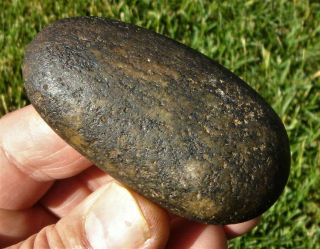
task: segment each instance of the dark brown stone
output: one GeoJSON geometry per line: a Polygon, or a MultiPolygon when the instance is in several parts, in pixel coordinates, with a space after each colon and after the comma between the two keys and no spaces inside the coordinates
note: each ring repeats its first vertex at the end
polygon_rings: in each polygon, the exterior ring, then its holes
{"type": "Polygon", "coordinates": [[[290,165],[290,155],[287,135],[283,125],[274,111],[259,95],[244,82],[225,68],[201,54],[169,38],[130,24],[93,17],[80,17],[58,21],[40,32],[27,49],[23,70],[27,93],[34,106],[50,126],[65,140],[99,167],[128,186],[174,213],[200,222],[220,224],[241,222],[259,215],[271,206],[279,196],[287,181],[290,165]]]}

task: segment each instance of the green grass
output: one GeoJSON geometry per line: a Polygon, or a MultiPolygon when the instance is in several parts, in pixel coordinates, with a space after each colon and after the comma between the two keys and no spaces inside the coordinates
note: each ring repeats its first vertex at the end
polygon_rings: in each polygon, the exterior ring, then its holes
{"type": "Polygon", "coordinates": [[[292,155],[292,169],[287,187],[280,199],[264,216],[261,225],[246,236],[230,241],[230,248],[320,248],[320,5],[319,1],[291,1],[285,0],[263,1],[254,0],[248,1],[235,0],[227,1],[167,1],[115,1],[108,3],[104,1],[22,1],[10,1],[2,0],[0,4],[0,47],[0,116],[8,112],[28,104],[22,85],[21,64],[25,47],[32,39],[36,33],[49,23],[60,18],[79,15],[96,15],[114,18],[129,22],[157,31],[182,42],[200,51],[229,68],[255,88],[273,107],[285,123],[290,139],[292,155]]]}

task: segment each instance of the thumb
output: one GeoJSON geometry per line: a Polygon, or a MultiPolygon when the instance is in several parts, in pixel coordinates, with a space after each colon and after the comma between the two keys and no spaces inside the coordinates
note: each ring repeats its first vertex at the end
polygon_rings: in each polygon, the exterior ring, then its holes
{"type": "Polygon", "coordinates": [[[169,227],[169,220],[167,215],[164,210],[139,195],[128,190],[116,182],[112,182],[97,190],[88,197],[68,215],[62,218],[57,224],[46,227],[36,234],[20,244],[20,248],[89,248],[98,249],[107,248],[118,249],[157,248],[163,248],[167,242],[169,227]]]}

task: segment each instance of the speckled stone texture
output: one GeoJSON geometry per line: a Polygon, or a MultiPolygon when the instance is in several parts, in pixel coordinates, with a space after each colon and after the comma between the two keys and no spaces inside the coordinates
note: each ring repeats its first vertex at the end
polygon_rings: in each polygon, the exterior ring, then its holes
{"type": "Polygon", "coordinates": [[[27,93],[32,103],[43,118],[60,136],[99,167],[129,187],[178,215],[205,223],[222,224],[241,222],[257,216],[269,208],[282,192],[288,177],[290,165],[290,155],[287,134],[279,118],[269,105],[247,84],[222,66],[196,51],[166,37],[130,24],[93,17],[79,17],[58,21],[41,31],[27,49],[23,70],[27,93]]]}

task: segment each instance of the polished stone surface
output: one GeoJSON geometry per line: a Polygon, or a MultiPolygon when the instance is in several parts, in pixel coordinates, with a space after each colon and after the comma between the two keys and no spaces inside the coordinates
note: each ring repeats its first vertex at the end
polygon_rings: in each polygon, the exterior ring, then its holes
{"type": "Polygon", "coordinates": [[[282,192],[288,177],[290,165],[290,154],[287,134],[279,118],[269,105],[248,85],[225,68],[196,51],[166,37],[136,26],[117,21],[91,17],[82,17],[61,20],[44,29],[27,48],[23,70],[27,93],[32,103],[47,123],[65,140],[99,167],[131,188],[174,213],[200,222],[222,224],[241,222],[259,215],[271,206],[282,192]]]}

